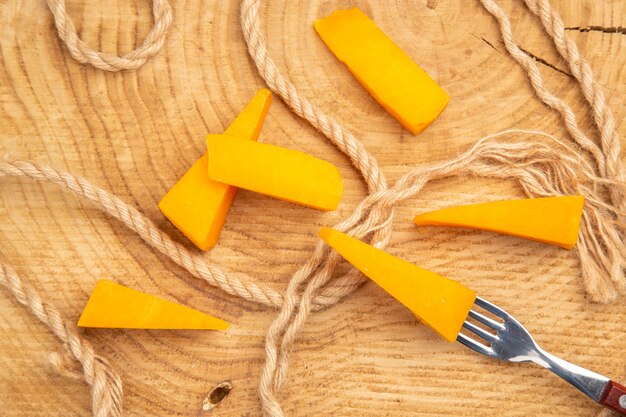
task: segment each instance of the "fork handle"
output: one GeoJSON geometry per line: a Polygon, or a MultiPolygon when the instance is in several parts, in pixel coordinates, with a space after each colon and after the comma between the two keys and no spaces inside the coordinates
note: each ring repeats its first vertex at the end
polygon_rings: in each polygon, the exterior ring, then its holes
{"type": "Polygon", "coordinates": [[[601,399],[600,399],[599,403],[616,411],[622,414],[626,415],[626,387],[623,386],[613,381],[609,381],[601,399]]]}

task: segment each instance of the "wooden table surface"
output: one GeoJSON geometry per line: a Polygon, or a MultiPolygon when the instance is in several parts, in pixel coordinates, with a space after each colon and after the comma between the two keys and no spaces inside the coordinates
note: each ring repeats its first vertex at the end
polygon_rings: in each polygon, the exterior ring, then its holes
{"type": "MultiPolygon", "coordinates": [[[[221,133],[259,87],[264,85],[248,55],[239,26],[238,1],[174,1],[174,21],[164,49],[138,71],[112,74],[79,65],[69,55],[55,33],[50,12],[43,0],[0,1],[0,155],[39,161],[85,177],[130,202],[180,242],[192,247],[157,209],[158,200],[203,152],[206,132],[221,133]]],[[[477,1],[446,0],[380,1],[315,0],[303,2],[271,1],[263,7],[262,18],[272,57],[303,93],[346,125],[378,159],[390,182],[414,166],[453,157],[486,134],[512,127],[543,130],[566,138],[559,118],[536,99],[524,74],[504,50],[496,24],[477,1]],[[451,95],[450,105],[433,127],[413,138],[366,93],[316,36],[313,20],[352,3],[362,8],[451,95]]],[[[203,399],[215,384],[230,380],[235,388],[211,414],[217,416],[259,416],[257,387],[265,332],[276,312],[239,300],[203,283],[145,245],[136,235],[89,204],[50,185],[4,178],[0,187],[0,255],[50,298],[70,320],[77,319],[97,279],[103,277],[223,317],[234,324],[229,332],[86,330],[83,335],[122,373],[127,416],[175,416],[208,415],[201,410],[203,399]]],[[[596,416],[600,409],[564,382],[533,366],[502,364],[479,356],[459,345],[447,343],[416,322],[409,312],[371,282],[335,307],[312,316],[292,351],[289,383],[282,400],[289,416],[596,416]]],[[[622,379],[626,364],[626,306],[623,299],[612,305],[595,305],[586,300],[575,255],[559,248],[483,232],[413,227],[411,217],[419,211],[456,204],[522,196],[520,190],[508,182],[458,178],[432,183],[418,196],[398,208],[390,252],[466,284],[515,314],[546,349],[602,373],[622,379]]],[[[205,257],[234,274],[246,273],[281,290],[313,248],[318,228],[342,220],[365,195],[365,187],[348,160],[321,135],[275,100],[262,133],[263,141],[308,152],[339,165],[347,191],[337,212],[324,213],[246,192],[239,192],[218,246],[205,257]]],[[[85,383],[54,374],[46,356],[60,347],[55,337],[4,290],[0,289],[0,414],[6,416],[84,416],[90,412],[90,396],[85,383]]],[[[622,137],[626,137],[626,3],[621,0],[561,0],[553,2],[605,89],[622,137]]],[[[68,1],[68,9],[85,41],[108,52],[126,53],[142,40],[152,25],[150,1],[68,1]]],[[[547,82],[574,107],[587,131],[592,132],[588,111],[565,66],[521,1],[503,1],[522,47],[538,59],[547,82]]]]}

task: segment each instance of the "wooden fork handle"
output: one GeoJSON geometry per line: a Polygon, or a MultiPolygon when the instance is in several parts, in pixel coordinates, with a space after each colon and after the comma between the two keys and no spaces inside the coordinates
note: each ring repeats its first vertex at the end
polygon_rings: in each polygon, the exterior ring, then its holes
{"type": "Polygon", "coordinates": [[[612,409],[626,416],[626,387],[623,386],[613,381],[609,381],[609,382],[601,399],[599,402],[603,405],[612,409]]]}

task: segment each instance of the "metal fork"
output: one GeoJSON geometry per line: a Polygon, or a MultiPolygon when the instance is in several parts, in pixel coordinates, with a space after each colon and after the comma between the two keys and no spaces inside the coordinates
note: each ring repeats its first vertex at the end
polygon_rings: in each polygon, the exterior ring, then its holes
{"type": "Polygon", "coordinates": [[[465,329],[482,339],[485,343],[461,333],[457,336],[457,341],[477,352],[487,356],[510,362],[532,362],[553,372],[586,394],[595,401],[626,416],[626,388],[606,377],[568,362],[549,353],[540,348],[530,334],[515,318],[499,307],[481,298],[477,297],[474,304],[502,319],[502,322],[470,309],[469,316],[496,332],[494,334],[466,320],[463,325],[465,329]]]}

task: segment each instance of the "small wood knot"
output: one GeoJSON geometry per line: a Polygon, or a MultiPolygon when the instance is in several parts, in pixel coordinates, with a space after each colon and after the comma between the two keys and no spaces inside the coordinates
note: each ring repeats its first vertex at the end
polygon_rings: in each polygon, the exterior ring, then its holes
{"type": "Polygon", "coordinates": [[[224,381],[215,386],[209,393],[203,401],[202,410],[205,411],[209,411],[219,405],[224,398],[228,396],[233,387],[231,382],[227,381],[224,381]]]}
{"type": "Polygon", "coordinates": [[[437,0],[427,0],[426,6],[431,9],[435,9],[437,6],[437,0]]]}

